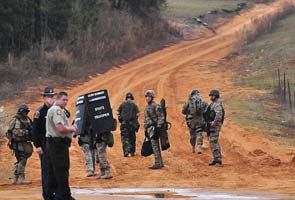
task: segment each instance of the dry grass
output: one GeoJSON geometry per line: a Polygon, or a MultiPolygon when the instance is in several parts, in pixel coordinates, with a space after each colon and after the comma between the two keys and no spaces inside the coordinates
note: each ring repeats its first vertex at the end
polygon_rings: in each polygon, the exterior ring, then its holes
{"type": "Polygon", "coordinates": [[[55,50],[50,52],[45,52],[45,58],[47,63],[48,63],[50,71],[51,74],[55,74],[61,75],[66,77],[67,75],[68,70],[70,66],[73,62],[73,58],[72,53],[68,53],[65,49],[59,50],[61,49],[57,46],[55,50]]]}

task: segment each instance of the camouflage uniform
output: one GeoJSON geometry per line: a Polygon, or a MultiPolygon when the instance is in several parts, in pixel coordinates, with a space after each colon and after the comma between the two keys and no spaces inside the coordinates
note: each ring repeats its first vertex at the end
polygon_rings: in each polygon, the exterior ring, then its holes
{"type": "Polygon", "coordinates": [[[25,171],[27,160],[32,155],[33,151],[33,147],[31,143],[31,137],[32,123],[29,117],[25,116],[21,114],[17,113],[11,122],[9,126],[8,137],[10,141],[9,147],[14,151],[15,158],[16,156],[17,162],[15,163],[14,172],[14,176],[13,183],[16,184],[27,184],[31,182],[25,181],[25,171]]]}
{"type": "Polygon", "coordinates": [[[110,170],[110,166],[109,162],[107,158],[107,152],[106,152],[108,136],[109,132],[105,132],[107,133],[97,134],[96,139],[96,147],[98,156],[98,160],[100,165],[100,175],[96,178],[101,179],[107,179],[112,178],[112,176],[110,170]]]}
{"type": "Polygon", "coordinates": [[[95,165],[97,156],[97,152],[95,146],[95,144],[91,137],[92,137],[91,135],[87,134],[83,135],[81,135],[78,142],[82,149],[84,154],[84,162],[86,166],[87,174],[87,176],[93,176],[95,172],[95,165]]]}
{"type": "Polygon", "coordinates": [[[163,163],[159,141],[159,137],[156,133],[156,129],[160,128],[164,124],[165,120],[164,114],[161,111],[161,107],[153,101],[146,105],[144,115],[145,119],[144,120],[144,128],[146,133],[151,139],[152,146],[155,159],[155,166],[160,167],[164,167],[163,163]]]}
{"type": "Polygon", "coordinates": [[[137,114],[138,116],[139,111],[138,107],[133,101],[129,100],[127,100],[120,105],[118,110],[119,120],[121,123],[120,129],[121,131],[121,139],[123,150],[124,156],[128,156],[128,154],[134,155],[136,150],[136,130],[139,125],[138,118],[137,114]],[[125,109],[125,106],[127,110],[129,106],[130,107],[132,107],[129,109],[133,109],[133,113],[129,113],[134,115],[132,118],[134,119],[124,119],[124,115],[122,115],[125,109]]]}
{"type": "Polygon", "coordinates": [[[222,162],[221,150],[219,142],[219,133],[220,133],[223,121],[224,110],[223,107],[222,103],[217,99],[216,100],[212,102],[208,108],[209,110],[210,108],[210,115],[215,115],[214,119],[215,120],[210,123],[215,125],[215,127],[210,126],[210,134],[209,138],[210,142],[210,147],[213,155],[214,161],[222,162]]]}
{"type": "MultiPolygon", "coordinates": [[[[188,127],[190,131],[190,144],[192,145],[193,151],[194,152],[195,147],[196,143],[197,143],[200,152],[198,153],[201,153],[201,149],[203,144],[203,136],[202,134],[204,130],[205,125],[205,121],[203,115],[203,114],[206,110],[208,106],[208,105],[206,102],[202,101],[201,110],[201,112],[194,113],[190,113],[189,104],[189,103],[191,96],[190,96],[188,101],[183,105],[182,113],[185,115],[186,115],[186,120],[188,127]]],[[[201,98],[200,95],[199,98],[201,98]]]]}

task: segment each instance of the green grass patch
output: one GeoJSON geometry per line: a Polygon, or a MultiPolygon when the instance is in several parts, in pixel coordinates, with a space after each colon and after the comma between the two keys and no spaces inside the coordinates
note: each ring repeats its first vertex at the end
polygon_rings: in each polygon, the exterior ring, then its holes
{"type": "Polygon", "coordinates": [[[293,128],[288,121],[294,120],[294,113],[286,114],[285,110],[282,110],[279,105],[273,103],[274,99],[271,94],[255,94],[253,93],[249,94],[242,92],[244,93],[229,95],[224,97],[224,101],[227,107],[230,107],[231,113],[228,113],[235,122],[242,126],[252,129],[256,132],[262,134],[267,137],[278,141],[281,143],[289,145],[295,145],[295,135],[294,131],[295,125],[293,128]],[[271,98],[273,101],[270,101],[271,98]]]}
{"type": "MultiPolygon", "coordinates": [[[[195,17],[202,14],[206,14],[208,11],[218,9],[232,9],[236,8],[237,4],[241,2],[245,2],[246,1],[236,0],[167,0],[167,7],[165,11],[164,12],[165,15],[178,18],[190,18],[195,17]]],[[[249,1],[247,1],[248,5],[251,6],[254,4],[249,1]]]]}
{"type": "Polygon", "coordinates": [[[254,42],[244,46],[241,50],[242,57],[239,71],[240,73],[236,80],[237,84],[249,87],[253,87],[259,89],[272,89],[278,85],[277,68],[281,68],[281,72],[286,72],[287,77],[290,81],[292,93],[295,91],[295,39],[295,13],[283,20],[279,21],[275,29],[271,32],[263,35],[257,38],[254,42]]]}
{"type": "Polygon", "coordinates": [[[295,90],[295,17],[295,13],[282,20],[280,20],[272,31],[260,36],[253,42],[244,46],[240,50],[240,61],[234,81],[237,86],[269,91],[260,93],[250,92],[248,93],[244,92],[240,94],[226,97],[226,100],[232,111],[232,117],[239,125],[255,129],[255,132],[259,132],[270,138],[277,140],[282,143],[295,146],[295,111],[290,111],[287,105],[281,105],[280,97],[271,93],[278,87],[278,80],[277,69],[280,68],[281,72],[285,72],[288,80],[290,80],[292,97],[292,101],[294,102],[293,94],[295,90]]]}

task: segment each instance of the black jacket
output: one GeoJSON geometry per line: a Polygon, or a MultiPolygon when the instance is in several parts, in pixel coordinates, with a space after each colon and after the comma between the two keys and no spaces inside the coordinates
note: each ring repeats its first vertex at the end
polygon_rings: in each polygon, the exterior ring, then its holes
{"type": "Polygon", "coordinates": [[[35,148],[42,147],[44,148],[45,143],[46,129],[46,118],[49,107],[48,106],[44,104],[44,105],[37,109],[37,110],[35,113],[35,114],[33,122],[33,131],[32,129],[33,141],[35,148]]]}

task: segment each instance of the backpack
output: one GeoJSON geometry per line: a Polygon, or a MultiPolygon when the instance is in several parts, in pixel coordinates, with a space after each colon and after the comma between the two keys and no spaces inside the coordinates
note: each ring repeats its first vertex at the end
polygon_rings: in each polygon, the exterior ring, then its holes
{"type": "Polygon", "coordinates": [[[198,95],[194,95],[189,98],[188,105],[188,113],[191,115],[199,114],[203,113],[203,102],[202,97],[198,95]]]}
{"type": "Polygon", "coordinates": [[[128,102],[128,101],[123,103],[122,108],[120,115],[122,119],[122,120],[127,122],[135,120],[137,117],[137,115],[135,105],[133,102],[128,102]]]}

